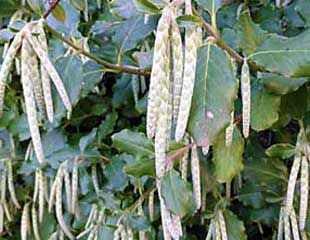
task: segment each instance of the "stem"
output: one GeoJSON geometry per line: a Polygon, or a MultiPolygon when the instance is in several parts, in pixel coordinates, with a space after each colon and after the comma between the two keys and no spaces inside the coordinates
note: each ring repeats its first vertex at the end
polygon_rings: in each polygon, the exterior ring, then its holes
{"type": "Polygon", "coordinates": [[[50,3],[49,7],[45,13],[44,12],[43,18],[46,19],[55,7],[56,7],[60,0],[54,0],[50,3]]]}
{"type": "Polygon", "coordinates": [[[151,72],[143,70],[142,70],[137,67],[133,66],[123,65],[114,64],[95,56],[88,52],[83,50],[82,48],[74,43],[70,40],[63,36],[61,34],[45,23],[45,26],[47,29],[49,31],[59,39],[67,44],[71,47],[76,50],[81,54],[98,63],[113,71],[114,72],[122,72],[126,73],[139,75],[144,76],[149,76],[151,72]]]}

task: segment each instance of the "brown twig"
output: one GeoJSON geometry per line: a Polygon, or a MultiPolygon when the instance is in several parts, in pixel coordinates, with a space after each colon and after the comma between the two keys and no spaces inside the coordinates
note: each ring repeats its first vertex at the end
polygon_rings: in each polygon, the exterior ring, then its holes
{"type": "Polygon", "coordinates": [[[44,13],[43,17],[45,20],[57,5],[58,4],[60,0],[52,0],[52,1],[49,6],[49,7],[45,13],[44,13]]]}
{"type": "Polygon", "coordinates": [[[177,150],[166,157],[166,163],[167,161],[168,165],[172,165],[175,159],[181,156],[185,153],[191,148],[192,148],[194,144],[189,144],[177,150]]]}
{"type": "Polygon", "coordinates": [[[126,73],[139,75],[144,76],[149,76],[151,72],[143,70],[139,68],[134,66],[122,65],[114,64],[95,56],[88,52],[83,50],[82,48],[74,43],[69,39],[63,36],[58,32],[48,25],[46,23],[45,26],[47,29],[49,31],[58,38],[67,44],[71,47],[76,50],[81,54],[98,63],[106,67],[106,71],[118,72],[122,72],[126,73]]]}

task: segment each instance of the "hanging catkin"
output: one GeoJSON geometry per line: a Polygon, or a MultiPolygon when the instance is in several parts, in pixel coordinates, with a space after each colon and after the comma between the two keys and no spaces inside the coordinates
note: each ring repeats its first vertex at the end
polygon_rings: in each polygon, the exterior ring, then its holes
{"type": "Polygon", "coordinates": [[[196,210],[200,209],[201,205],[201,193],[200,174],[200,168],[199,157],[196,144],[192,147],[191,158],[191,170],[194,194],[194,198],[196,205],[196,210]]]}
{"type": "Polygon", "coordinates": [[[242,117],[243,123],[242,121],[243,133],[244,137],[246,138],[249,136],[250,124],[251,101],[251,95],[250,76],[250,72],[246,57],[244,60],[242,67],[241,76],[241,85],[242,105],[242,117]]]}
{"type": "Polygon", "coordinates": [[[309,165],[308,161],[305,156],[303,156],[301,161],[301,165],[300,184],[300,197],[299,216],[299,228],[302,232],[303,231],[305,230],[307,214],[308,207],[309,187],[309,165]]]}
{"type": "Polygon", "coordinates": [[[22,33],[20,32],[21,33],[17,33],[12,42],[6,54],[2,64],[1,66],[0,75],[0,115],[2,114],[3,110],[4,99],[5,91],[5,87],[6,83],[12,64],[17,53],[21,45],[22,39],[22,33]]]}
{"type": "Polygon", "coordinates": [[[153,138],[155,134],[156,125],[157,119],[160,115],[159,113],[160,107],[160,100],[159,96],[161,93],[161,87],[163,79],[170,79],[167,75],[167,66],[170,66],[167,62],[168,57],[167,52],[167,45],[169,34],[169,30],[170,20],[169,11],[166,7],[163,11],[163,13],[158,23],[154,48],[153,64],[152,68],[149,91],[147,113],[147,135],[149,138],[153,138]]]}
{"type": "MultiPolygon", "coordinates": [[[[175,138],[177,142],[181,141],[184,135],[187,125],[191,106],[194,87],[195,77],[197,58],[197,50],[201,43],[202,33],[201,28],[197,27],[187,27],[185,34],[185,42],[184,65],[183,78],[181,96],[178,116],[177,119],[177,123],[176,127],[175,138]]],[[[185,1],[185,14],[192,15],[191,1],[185,1]]]]}
{"type": "Polygon", "coordinates": [[[33,91],[33,86],[31,80],[31,67],[29,64],[28,59],[30,56],[32,50],[27,40],[24,39],[22,45],[21,56],[22,64],[21,62],[22,67],[22,71],[21,80],[23,88],[23,92],[26,105],[26,109],[29,127],[33,145],[38,161],[41,165],[44,161],[44,156],[38,124],[36,113],[35,101],[33,91]]]}
{"type": "Polygon", "coordinates": [[[173,119],[174,123],[176,123],[179,110],[180,99],[181,95],[182,87],[183,63],[184,59],[183,58],[183,49],[181,36],[179,28],[175,18],[177,17],[173,14],[171,17],[171,30],[170,28],[171,36],[171,42],[170,40],[171,46],[172,55],[173,81],[173,119]]]}

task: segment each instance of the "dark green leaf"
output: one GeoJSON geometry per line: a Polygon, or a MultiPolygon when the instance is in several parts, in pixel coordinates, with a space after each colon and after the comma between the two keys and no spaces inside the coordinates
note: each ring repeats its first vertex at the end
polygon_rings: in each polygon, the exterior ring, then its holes
{"type": "Polygon", "coordinates": [[[213,45],[209,45],[203,47],[198,50],[198,63],[196,71],[196,75],[194,91],[188,128],[189,131],[194,138],[196,143],[201,146],[207,144],[212,145],[220,132],[230,123],[230,114],[233,108],[235,97],[236,99],[238,83],[234,76],[230,60],[226,53],[213,45]]]}
{"type": "Polygon", "coordinates": [[[219,136],[218,140],[214,143],[213,150],[213,158],[212,160],[215,166],[215,176],[217,180],[222,183],[226,182],[230,182],[233,178],[239,174],[243,168],[243,161],[244,141],[238,129],[235,127],[233,135],[233,141],[231,147],[226,147],[225,142],[225,134],[223,133],[219,136]]]}
{"type": "Polygon", "coordinates": [[[179,216],[183,217],[188,214],[192,211],[193,205],[192,192],[188,183],[181,179],[181,178],[177,171],[171,170],[165,174],[161,182],[161,194],[165,201],[167,207],[170,211],[179,216]]]}
{"type": "Polygon", "coordinates": [[[251,127],[257,131],[261,131],[271,127],[278,119],[279,115],[278,113],[280,109],[281,97],[267,93],[262,87],[260,83],[252,84],[251,95],[251,127]]]}
{"type": "Polygon", "coordinates": [[[111,161],[107,166],[105,170],[105,176],[107,180],[106,184],[105,185],[106,188],[115,191],[123,191],[126,186],[127,186],[128,180],[126,176],[123,172],[123,168],[125,165],[125,163],[122,158],[121,155],[116,155],[112,157],[111,161]]]}
{"type": "Polygon", "coordinates": [[[286,159],[292,157],[295,153],[295,146],[291,145],[292,144],[288,144],[282,143],[284,144],[275,144],[270,147],[266,150],[266,154],[270,157],[279,157],[283,159],[286,159]]]}
{"type": "Polygon", "coordinates": [[[127,175],[131,175],[137,178],[139,178],[143,176],[151,176],[155,177],[155,163],[154,159],[145,158],[141,158],[139,159],[126,165],[123,170],[127,175]]]}
{"type": "Polygon", "coordinates": [[[158,9],[156,5],[154,5],[151,1],[147,0],[133,0],[134,4],[138,11],[148,14],[158,14],[160,13],[160,9],[158,9]]]}
{"type": "Polygon", "coordinates": [[[244,11],[239,17],[239,19],[236,26],[237,35],[239,39],[239,46],[247,56],[254,52],[258,46],[260,46],[265,39],[267,35],[267,32],[263,30],[258,26],[260,25],[255,24],[250,17],[250,13],[248,11],[244,11]]]}
{"type": "Polygon", "coordinates": [[[310,30],[308,30],[295,37],[289,38],[285,38],[280,36],[274,35],[269,36],[263,43],[260,47],[256,49],[255,53],[251,54],[248,59],[250,59],[260,66],[271,72],[279,73],[287,77],[310,77],[310,30]]]}
{"type": "Polygon", "coordinates": [[[269,73],[265,73],[267,74],[263,74],[261,79],[265,89],[269,92],[275,94],[280,95],[284,95],[291,92],[295,91],[301,86],[305,83],[309,81],[309,79],[305,78],[288,78],[281,75],[269,73]]]}
{"type": "Polygon", "coordinates": [[[246,240],[247,238],[244,225],[242,221],[238,219],[238,218],[235,214],[228,210],[225,210],[223,214],[224,216],[226,227],[227,232],[228,240],[246,240]]]}
{"type": "Polygon", "coordinates": [[[196,16],[192,15],[182,15],[178,17],[176,18],[178,19],[176,19],[179,26],[182,27],[198,26],[202,24],[202,22],[200,18],[196,16]]]}
{"type": "Polygon", "coordinates": [[[136,156],[140,156],[142,157],[144,156],[152,158],[154,157],[154,148],[151,140],[150,140],[142,133],[134,132],[130,130],[126,129],[125,129],[120,132],[115,134],[112,136],[113,146],[119,150],[120,151],[128,153],[136,156]]]}

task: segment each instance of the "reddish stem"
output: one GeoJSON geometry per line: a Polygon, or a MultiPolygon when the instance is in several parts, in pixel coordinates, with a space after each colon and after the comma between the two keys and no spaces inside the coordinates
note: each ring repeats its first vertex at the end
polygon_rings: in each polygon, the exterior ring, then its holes
{"type": "Polygon", "coordinates": [[[58,4],[60,0],[52,0],[50,3],[49,7],[45,13],[44,13],[43,17],[45,20],[57,5],[58,4]]]}
{"type": "Polygon", "coordinates": [[[193,144],[189,144],[177,150],[166,157],[166,161],[168,166],[171,165],[173,165],[174,160],[179,157],[181,156],[191,148],[195,145],[193,144]]]}

